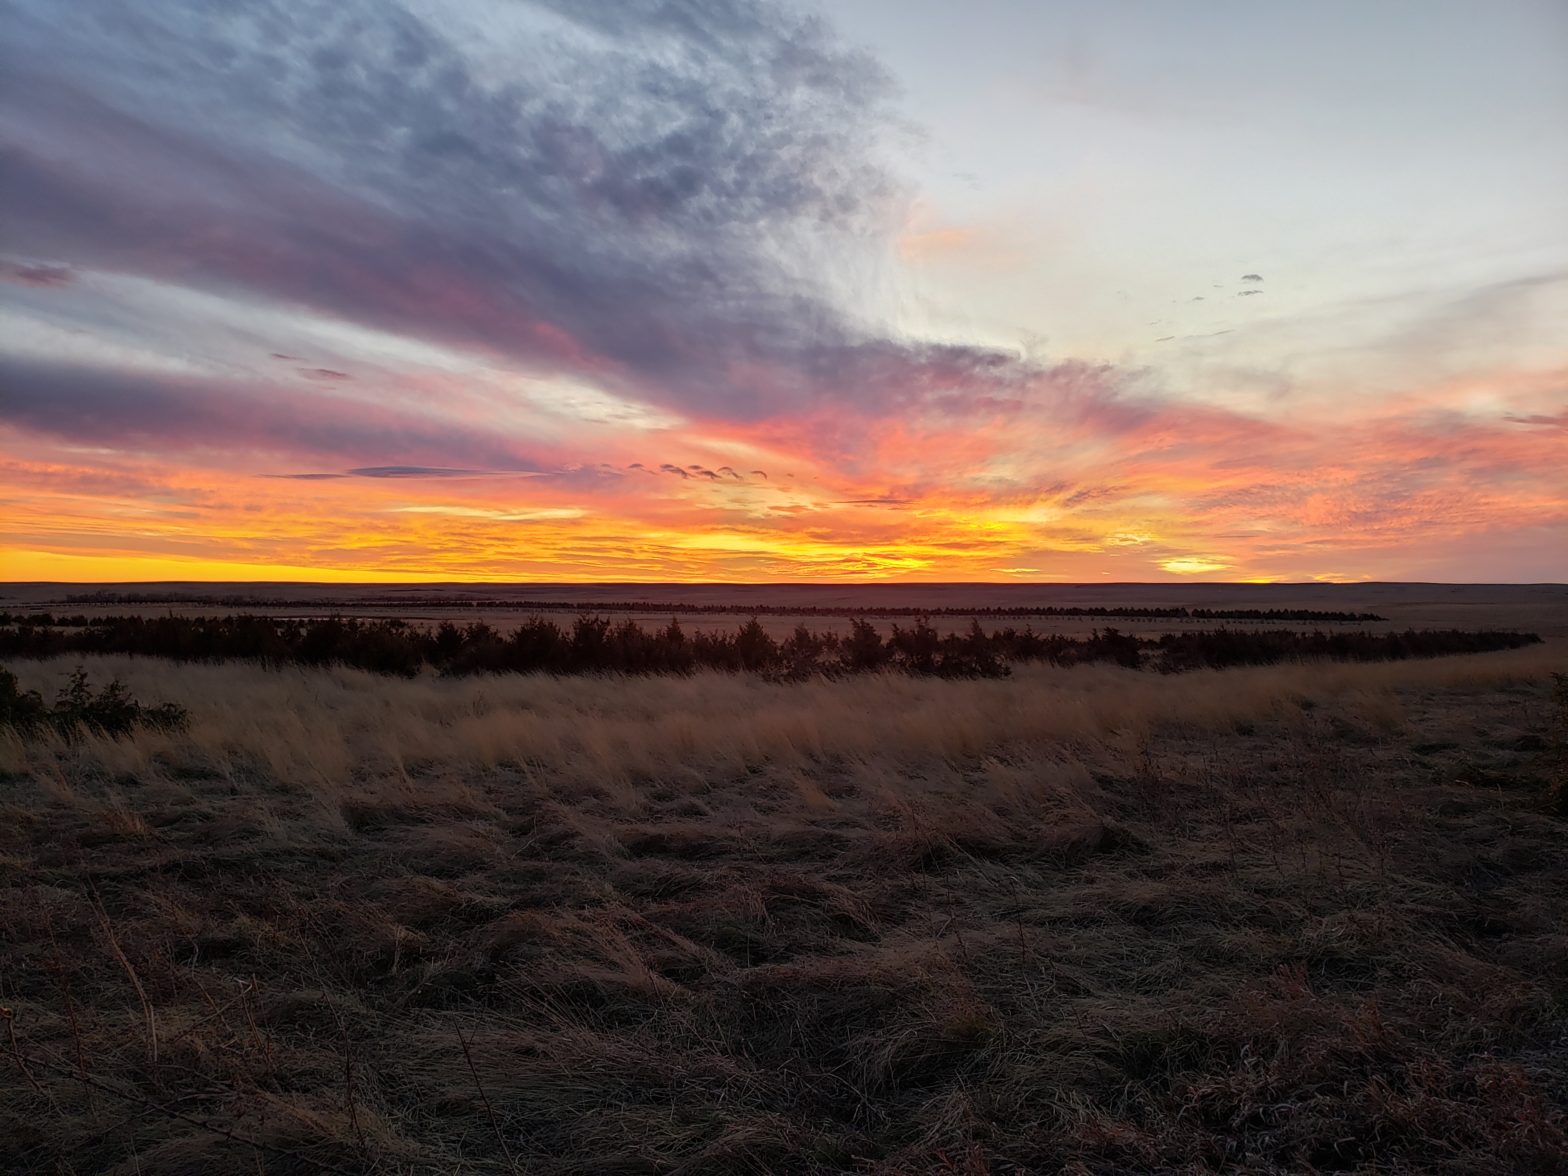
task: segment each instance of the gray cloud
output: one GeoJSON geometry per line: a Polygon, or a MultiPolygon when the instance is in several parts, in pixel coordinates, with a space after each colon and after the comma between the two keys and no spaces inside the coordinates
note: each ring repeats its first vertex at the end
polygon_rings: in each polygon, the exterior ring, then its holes
{"type": "Polygon", "coordinates": [[[1243,274],[1240,280],[1247,282],[1262,282],[1264,279],[1260,274],[1254,273],[1243,274]]]}
{"type": "Polygon", "coordinates": [[[1568,430],[1568,408],[1556,414],[1508,414],[1503,418],[1511,423],[1542,427],[1568,430]]]}
{"type": "Polygon", "coordinates": [[[805,261],[876,238],[893,225],[897,184],[875,161],[889,124],[889,81],[874,61],[839,44],[821,21],[757,0],[521,4],[496,21],[503,52],[489,61],[479,40],[380,1],[258,0],[239,13],[190,0],[82,0],[66,22],[55,4],[23,0],[14,5],[7,70],[27,97],[0,138],[7,175],[0,207],[8,231],[76,264],[298,304],[388,330],[498,354],[541,370],[589,371],[612,391],[698,413],[751,419],[826,399],[910,403],[992,377],[1018,360],[982,349],[910,344],[863,333],[805,261]]]}
{"type": "Polygon", "coordinates": [[[0,259],[0,280],[18,284],[44,288],[65,286],[74,281],[75,275],[69,267],[36,263],[27,263],[0,259]]]}
{"type": "Polygon", "coordinates": [[[373,409],[298,389],[266,382],[248,383],[144,371],[126,372],[0,356],[0,422],[72,440],[124,446],[159,442],[167,449],[197,449],[315,455],[358,465],[358,476],[377,476],[372,470],[448,469],[451,457],[460,455],[473,469],[516,473],[540,470],[540,466],[504,437],[425,415],[412,415],[379,405],[373,409]],[[381,465],[390,453],[409,459],[406,465],[381,465]]]}
{"type": "MultiPolygon", "coordinates": [[[[104,269],[338,318],[469,352],[514,371],[563,373],[617,395],[695,416],[751,421],[797,413],[814,451],[852,472],[865,453],[865,416],[1004,417],[1046,407],[1068,420],[1131,429],[1151,411],[1119,398],[1107,370],[1040,363],[996,349],[889,337],[861,326],[828,277],[837,258],[885,249],[900,220],[899,183],[879,164],[892,126],[889,81],[875,62],[840,45],[821,21],[760,0],[527,0],[497,11],[485,38],[464,29],[460,6],[439,27],[383,0],[254,0],[238,11],[191,0],[79,0],[66,21],[48,0],[14,0],[0,61],[21,101],[0,122],[0,230],[80,270],[104,269]]],[[[511,442],[428,412],[390,411],[277,393],[260,381],[229,398],[183,383],[125,375],[119,396],[68,391],[50,405],[8,407],[24,425],[68,436],[134,435],[148,442],[323,454],[323,468],[397,461],[431,469],[507,469],[529,457],[511,442]]],[[[275,359],[306,366],[311,343],[268,337],[275,359]]],[[[349,372],[302,366],[301,376],[346,383],[349,372]]],[[[707,481],[743,475],[695,467],[707,481]]]]}
{"type": "Polygon", "coordinates": [[[527,476],[526,471],[501,471],[405,465],[358,467],[347,471],[349,476],[380,479],[433,478],[508,477],[527,476]]]}
{"type": "Polygon", "coordinates": [[[880,506],[897,509],[909,506],[913,500],[907,497],[889,493],[879,496],[839,500],[838,505],[880,506]]]}

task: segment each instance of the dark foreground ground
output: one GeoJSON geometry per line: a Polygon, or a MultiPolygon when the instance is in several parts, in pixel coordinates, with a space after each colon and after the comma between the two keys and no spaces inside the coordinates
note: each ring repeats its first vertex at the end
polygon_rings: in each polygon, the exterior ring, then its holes
{"type": "MultiPolygon", "coordinates": [[[[0,1071],[0,1169],[10,1172],[1075,1173],[1170,1172],[1546,1173],[1563,1171],[1568,1083],[1568,831],[1561,802],[1563,717],[1545,674],[1363,688],[1353,666],[1332,691],[1219,675],[1136,686],[1177,692],[1142,719],[1106,710],[1124,680],[1083,669],[1012,683],[922,683],[888,705],[989,715],[998,690],[1036,690],[1061,726],[974,731],[919,750],[854,744],[855,727],[882,722],[866,682],[755,689],[724,735],[665,721],[649,682],[580,695],[580,713],[659,725],[634,744],[667,757],[651,765],[584,723],[580,746],[464,757],[416,739],[421,721],[473,748],[481,731],[437,715],[438,690],[464,691],[453,713],[479,714],[477,685],[399,684],[384,705],[406,717],[357,751],[322,747],[318,782],[298,756],[307,728],[287,748],[231,730],[283,705],[279,678],[249,669],[220,715],[218,678],[191,679],[192,733],[123,744],[11,746],[0,794],[0,999],[7,1024],[0,1071]],[[768,734],[793,690],[820,693],[816,736],[768,734]],[[1251,698],[1199,712],[1189,693],[1234,683],[1251,698]]],[[[317,673],[285,680],[298,705],[369,723],[378,683],[317,673]]]]}

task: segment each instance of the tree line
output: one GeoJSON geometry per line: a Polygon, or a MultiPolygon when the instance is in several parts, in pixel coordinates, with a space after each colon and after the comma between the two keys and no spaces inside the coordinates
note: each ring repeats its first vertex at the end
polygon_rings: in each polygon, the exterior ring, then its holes
{"type": "Polygon", "coordinates": [[[864,618],[853,618],[848,634],[815,631],[802,624],[779,640],[753,617],[733,631],[685,631],[676,618],[657,628],[585,613],[566,626],[535,616],[506,633],[484,622],[423,626],[396,619],[282,618],[257,615],[69,618],[80,625],[40,624],[29,618],[0,621],[0,657],[40,658],[86,654],[128,654],[186,661],[249,660],[269,665],[348,666],[385,674],[412,676],[427,668],[448,675],[499,672],[681,674],[702,670],[754,672],[785,680],[883,670],[948,677],[1002,677],[1019,661],[1070,665],[1099,662],[1167,672],[1312,659],[1356,661],[1393,660],[1508,649],[1541,641],[1536,634],[1495,631],[1429,630],[1389,633],[1215,629],[1141,638],[1107,626],[1083,638],[1008,627],[988,631],[975,619],[965,632],[941,633],[923,617],[907,627],[894,624],[886,637],[864,618]]]}
{"type": "MultiPolygon", "coordinates": [[[[352,606],[370,608],[466,608],[534,613],[571,611],[591,614],[636,612],[666,615],[734,615],[762,617],[909,618],[965,616],[1009,618],[1045,617],[1169,620],[1241,620],[1266,622],[1323,623],[1381,622],[1387,619],[1375,613],[1316,609],[1192,608],[1177,606],[1000,606],[968,607],[759,605],[632,601],[581,602],[432,596],[368,596],[355,598],[352,606]]],[[[199,605],[232,608],[299,608],[330,612],[343,609],[349,603],[342,599],[287,599],[239,595],[203,597],[177,593],[127,593],[106,590],[66,595],[66,604],[127,605],[199,605]]]]}

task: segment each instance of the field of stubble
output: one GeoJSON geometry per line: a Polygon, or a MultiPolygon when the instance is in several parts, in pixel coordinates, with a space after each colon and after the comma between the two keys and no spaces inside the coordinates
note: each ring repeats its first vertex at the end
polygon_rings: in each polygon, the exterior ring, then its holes
{"type": "MultiPolygon", "coordinates": [[[[1559,645],[1500,654],[1374,665],[1296,665],[1165,677],[1105,667],[1026,667],[1003,682],[866,677],[788,685],[714,673],[679,679],[521,677],[393,680],[352,673],[89,660],[95,681],[119,674],[140,698],[188,706],[189,730],[73,740],[0,734],[1,1170],[75,1173],[1387,1172],[1562,1172],[1568,1071],[1568,848],[1559,645]]],[[[76,663],[17,663],[23,685],[51,694],[76,663]]]]}

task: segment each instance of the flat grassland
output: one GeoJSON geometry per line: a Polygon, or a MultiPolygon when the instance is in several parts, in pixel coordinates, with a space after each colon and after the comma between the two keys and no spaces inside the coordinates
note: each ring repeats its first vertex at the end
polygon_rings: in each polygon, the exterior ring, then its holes
{"type": "MultiPolygon", "coordinates": [[[[484,622],[503,629],[534,614],[564,624],[595,604],[645,604],[647,608],[611,613],[651,629],[677,615],[689,629],[732,630],[754,615],[774,637],[783,637],[804,618],[813,630],[844,633],[853,617],[862,616],[885,631],[891,622],[879,610],[932,609],[931,623],[943,631],[964,631],[977,616],[988,629],[1002,622],[993,615],[964,610],[1091,607],[1100,608],[1304,609],[1378,614],[1387,619],[1356,626],[1372,632],[1430,628],[1497,628],[1568,637],[1568,585],[1352,584],[783,584],[474,584],[338,585],[270,583],[213,584],[173,582],[160,584],[0,584],[0,610],[103,616],[139,612],[149,615],[229,615],[240,611],[276,616],[395,618],[419,624],[484,622]],[[142,604],[126,605],[125,596],[149,598],[142,604]]],[[[1070,615],[1033,618],[1034,628],[1078,637],[1109,623],[1136,635],[1151,635],[1195,627],[1195,621],[1070,615]]],[[[1021,628],[1030,617],[1009,618],[1021,628]]]]}
{"type": "MultiPolygon", "coordinates": [[[[1505,652],[1379,664],[1293,664],[1165,676],[1107,666],[1022,666],[1005,681],[872,675],[786,684],[715,672],[675,678],[513,676],[391,679],[350,671],[82,658],[95,683],[119,676],[139,699],[187,706],[189,728],[110,737],[0,734],[0,1170],[23,1172],[713,1172],[1558,1172],[1568,1151],[1568,817],[1563,642],[1505,652]]],[[[22,686],[52,696],[79,661],[14,662],[22,686]]]]}

